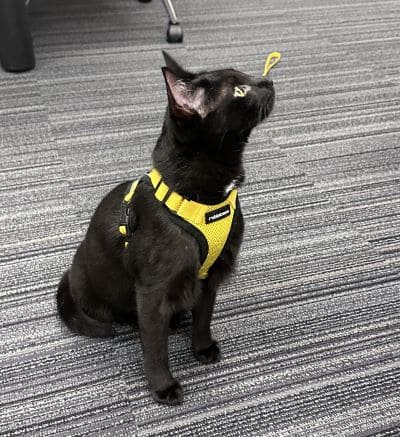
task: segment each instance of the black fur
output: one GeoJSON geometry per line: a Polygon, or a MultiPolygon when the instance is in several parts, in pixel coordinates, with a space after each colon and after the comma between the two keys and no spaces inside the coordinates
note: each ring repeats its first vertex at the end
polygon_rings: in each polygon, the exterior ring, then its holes
{"type": "MultiPolygon", "coordinates": [[[[154,400],[172,405],[182,402],[183,397],[180,385],[171,375],[168,365],[167,339],[169,326],[179,312],[191,309],[193,322],[192,342],[195,357],[205,364],[220,361],[220,350],[210,331],[210,326],[217,287],[232,272],[243,234],[243,219],[240,210],[236,214],[228,240],[221,255],[211,268],[207,280],[200,281],[197,276],[200,265],[199,252],[196,240],[170,219],[170,214],[154,196],[150,183],[140,183],[133,198],[133,209],[137,219],[137,227],[130,240],[128,248],[124,249],[124,240],[118,231],[121,201],[129,186],[127,182],[118,186],[103,199],[94,213],[85,238],[78,248],[70,270],[63,275],[58,290],[57,299],[59,314],[72,331],[97,338],[112,335],[112,322],[130,321],[138,323],[144,354],[144,365],[154,400]]],[[[225,188],[234,181],[238,187],[243,181],[242,153],[252,129],[268,115],[274,104],[274,89],[271,81],[255,79],[243,73],[230,69],[194,74],[183,69],[168,55],[164,53],[167,66],[163,70],[167,88],[169,104],[160,136],[153,153],[153,162],[170,188],[188,198],[205,203],[217,203],[225,199],[225,188]],[[234,96],[234,88],[240,86],[246,96],[234,96]]]]}

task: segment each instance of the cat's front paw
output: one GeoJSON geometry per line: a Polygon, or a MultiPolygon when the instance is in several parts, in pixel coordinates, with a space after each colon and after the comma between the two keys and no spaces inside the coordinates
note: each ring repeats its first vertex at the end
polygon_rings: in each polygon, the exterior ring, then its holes
{"type": "Polygon", "coordinates": [[[220,349],[217,342],[214,340],[210,346],[204,349],[201,349],[194,352],[195,357],[201,362],[205,364],[217,363],[221,360],[221,356],[220,349]]]}
{"type": "Polygon", "coordinates": [[[168,405],[177,405],[183,402],[183,391],[178,381],[174,381],[171,385],[166,388],[162,390],[156,390],[152,391],[153,398],[157,402],[168,405]]]}

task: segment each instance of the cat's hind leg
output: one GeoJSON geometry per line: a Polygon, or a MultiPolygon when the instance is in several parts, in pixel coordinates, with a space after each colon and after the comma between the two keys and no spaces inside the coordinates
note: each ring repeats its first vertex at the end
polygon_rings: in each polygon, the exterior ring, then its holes
{"type": "MultiPolygon", "coordinates": [[[[100,312],[103,317],[100,318],[106,319],[107,314],[107,310],[100,305],[91,303],[90,306],[86,296],[81,302],[74,300],[74,295],[71,291],[71,274],[68,269],[64,274],[59,284],[57,292],[57,304],[58,312],[61,318],[71,331],[83,335],[93,337],[111,337],[114,333],[111,321],[103,320],[99,320],[100,312]]],[[[79,284],[83,286],[84,284],[79,284]]]]}

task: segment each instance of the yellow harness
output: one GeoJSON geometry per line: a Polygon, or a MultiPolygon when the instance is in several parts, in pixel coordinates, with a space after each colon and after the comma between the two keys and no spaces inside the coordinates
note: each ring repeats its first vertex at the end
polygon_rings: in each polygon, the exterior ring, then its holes
{"type": "MultiPolygon", "coordinates": [[[[154,196],[167,207],[172,214],[171,218],[178,216],[186,222],[185,226],[181,226],[192,235],[196,237],[195,233],[189,230],[194,227],[200,234],[201,240],[206,243],[206,248],[204,251],[203,260],[198,275],[199,279],[205,279],[208,275],[208,271],[220,255],[227,241],[232,225],[234,215],[237,208],[237,189],[233,189],[224,201],[218,204],[213,205],[203,204],[185,198],[177,193],[170,190],[168,186],[164,183],[160,174],[155,168],[147,174],[154,189],[154,196]]],[[[127,213],[129,206],[139,182],[139,180],[135,180],[132,184],[129,191],[124,197],[122,205],[121,222],[119,227],[119,231],[123,236],[127,236],[129,231],[129,214],[127,213]]],[[[185,224],[174,220],[179,225],[185,224]]],[[[125,242],[125,247],[128,247],[128,242],[125,242]]]]}

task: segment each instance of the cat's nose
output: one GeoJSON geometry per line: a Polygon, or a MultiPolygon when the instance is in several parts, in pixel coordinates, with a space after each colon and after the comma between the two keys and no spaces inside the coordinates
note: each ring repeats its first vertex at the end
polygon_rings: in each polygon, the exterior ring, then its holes
{"type": "Polygon", "coordinates": [[[273,88],[273,81],[269,79],[263,79],[265,80],[261,81],[260,86],[267,88],[273,88]]]}

